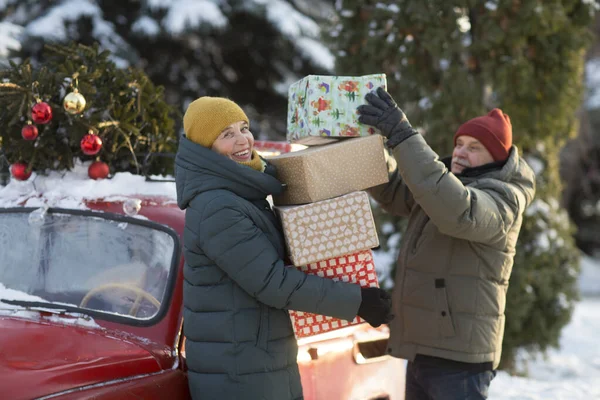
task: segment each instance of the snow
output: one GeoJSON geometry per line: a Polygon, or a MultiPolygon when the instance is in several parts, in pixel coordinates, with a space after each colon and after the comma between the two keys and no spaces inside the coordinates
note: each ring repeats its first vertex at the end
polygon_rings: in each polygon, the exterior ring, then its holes
{"type": "MultiPolygon", "coordinates": [[[[560,342],[560,349],[550,350],[547,357],[539,356],[529,360],[522,356],[522,363],[527,362],[528,377],[511,376],[501,370],[491,384],[489,396],[489,400],[587,400],[600,398],[600,348],[597,334],[600,330],[600,298],[595,298],[586,298],[576,305],[572,319],[568,326],[564,328],[560,342]]],[[[597,261],[595,266],[600,269],[597,261]]],[[[596,285],[600,284],[597,279],[596,285]]]]}
{"type": "Polygon", "coordinates": [[[595,10],[599,10],[600,8],[600,4],[598,4],[597,0],[581,0],[582,4],[584,4],[590,6],[592,15],[594,11],[595,10]]]}
{"type": "Polygon", "coordinates": [[[28,181],[19,181],[13,180],[7,185],[0,189],[0,207],[14,207],[22,205],[29,207],[38,207],[44,204],[55,207],[78,209],[86,209],[85,200],[104,199],[110,201],[124,200],[132,196],[156,196],[165,197],[171,201],[176,202],[176,190],[174,182],[147,182],[143,176],[129,173],[116,173],[112,179],[96,180],[90,179],[87,174],[87,169],[90,163],[78,161],[72,171],[48,171],[46,175],[32,175],[28,181]]]}
{"type": "Polygon", "coordinates": [[[266,9],[267,15],[267,19],[295,44],[302,53],[316,64],[329,71],[333,70],[335,62],[335,57],[327,47],[318,41],[321,34],[321,29],[315,21],[294,9],[290,4],[282,0],[251,0],[258,5],[269,5],[266,9]]]}
{"type": "Polygon", "coordinates": [[[587,92],[586,99],[586,104],[587,108],[591,109],[600,108],[600,57],[591,59],[587,62],[585,66],[586,88],[587,92]]]}
{"type": "Polygon", "coordinates": [[[267,12],[267,17],[270,22],[279,29],[281,33],[292,39],[301,36],[308,36],[316,38],[320,36],[320,29],[317,23],[308,17],[295,10],[290,4],[282,0],[253,0],[255,3],[263,5],[268,3],[267,12]]]}
{"type": "Polygon", "coordinates": [[[600,296],[600,261],[584,254],[581,254],[580,265],[581,269],[579,279],[579,289],[582,296],[600,296]]]}
{"type": "Polygon", "coordinates": [[[536,175],[540,175],[544,170],[544,162],[538,158],[533,156],[526,156],[526,161],[532,169],[536,175]]]}
{"type": "Polygon", "coordinates": [[[71,38],[65,23],[71,22],[72,23],[76,22],[83,17],[91,18],[93,22],[93,34],[98,40],[104,48],[109,50],[113,53],[112,59],[120,68],[128,66],[128,62],[113,54],[127,48],[126,41],[116,33],[113,25],[103,19],[103,13],[94,0],[65,0],[48,9],[44,14],[28,23],[24,29],[25,34],[36,37],[41,37],[48,41],[67,41],[71,38]]]}
{"type": "Polygon", "coordinates": [[[146,0],[146,2],[148,6],[151,10],[156,11],[160,9],[171,7],[175,0],[146,0]]]}
{"type": "Polygon", "coordinates": [[[297,39],[296,40],[296,44],[299,49],[306,56],[310,59],[316,64],[327,70],[333,70],[335,63],[335,57],[328,48],[323,45],[317,41],[306,37],[302,37],[297,39]]]}
{"type": "MultiPolygon", "coordinates": [[[[91,317],[76,313],[65,312],[60,315],[54,314],[47,316],[42,316],[40,312],[56,313],[58,310],[51,308],[45,309],[42,307],[35,307],[35,311],[29,310],[22,306],[4,303],[0,301],[0,316],[15,316],[23,318],[44,321],[69,325],[74,325],[95,328],[101,328],[91,317]]],[[[7,288],[0,282],[0,299],[39,302],[48,302],[42,298],[21,291],[7,288]]]]}
{"type": "Polygon", "coordinates": [[[16,0],[0,0],[0,10],[1,10],[5,9],[8,4],[10,4],[16,0]]]}
{"type": "Polygon", "coordinates": [[[528,216],[532,216],[538,213],[540,213],[544,215],[549,215],[551,210],[551,208],[549,204],[540,199],[534,199],[534,200],[530,205],[524,213],[528,216]]]}
{"type": "Polygon", "coordinates": [[[398,13],[400,12],[400,8],[395,4],[391,4],[388,6],[388,10],[394,13],[398,13]]]}
{"type": "Polygon", "coordinates": [[[160,27],[158,23],[153,19],[147,16],[142,16],[136,20],[132,26],[132,31],[136,33],[151,37],[157,35],[160,31],[160,27]]]}
{"type": "Polygon", "coordinates": [[[218,28],[224,28],[229,22],[217,5],[213,1],[205,0],[177,0],[172,1],[168,12],[164,20],[165,29],[173,34],[178,34],[183,33],[186,29],[190,28],[194,29],[205,24],[218,28]]]}
{"type": "Polygon", "coordinates": [[[18,39],[24,29],[21,26],[13,24],[9,22],[0,22],[0,57],[7,57],[10,51],[16,51],[20,50],[21,46],[19,39],[18,39]]]}
{"type": "Polygon", "coordinates": [[[433,104],[429,98],[428,97],[424,97],[419,100],[418,104],[421,109],[426,110],[430,109],[433,105],[433,104]]]}
{"type": "Polygon", "coordinates": [[[80,17],[91,17],[93,18],[101,16],[101,11],[97,5],[85,0],[69,0],[61,3],[51,8],[42,16],[30,22],[26,27],[27,32],[31,35],[64,41],[68,39],[68,35],[64,23],[77,21],[80,17]]]}
{"type": "Polygon", "coordinates": [[[496,11],[498,6],[497,1],[487,1],[485,4],[485,8],[491,11],[496,11]]]}
{"type": "MultiPolygon", "coordinates": [[[[11,289],[6,287],[0,282],[0,299],[11,300],[25,301],[40,302],[46,302],[43,298],[25,293],[21,291],[11,289]]],[[[18,308],[22,307],[3,303],[0,303],[0,307],[4,308],[9,307],[18,308]]]]}
{"type": "Polygon", "coordinates": [[[470,20],[468,16],[462,16],[457,19],[457,24],[460,31],[464,33],[469,32],[471,29],[471,25],[470,20]]]}

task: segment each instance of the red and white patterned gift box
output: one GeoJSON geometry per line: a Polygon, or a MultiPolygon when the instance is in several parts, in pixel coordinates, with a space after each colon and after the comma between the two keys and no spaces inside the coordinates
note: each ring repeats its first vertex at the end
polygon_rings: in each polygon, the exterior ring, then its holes
{"type": "MultiPolygon", "coordinates": [[[[348,255],[321,261],[303,266],[297,268],[308,274],[329,278],[335,281],[340,281],[355,283],[363,287],[379,286],[374,264],[373,259],[373,255],[371,250],[365,250],[360,252],[348,255]]],[[[295,333],[297,339],[316,335],[364,322],[360,317],[355,317],[353,321],[348,321],[326,316],[310,313],[290,310],[290,315],[295,333]]]]}
{"type": "Polygon", "coordinates": [[[254,149],[258,152],[263,156],[274,155],[291,152],[292,150],[292,144],[284,141],[282,141],[255,140],[254,145],[254,149]]]}

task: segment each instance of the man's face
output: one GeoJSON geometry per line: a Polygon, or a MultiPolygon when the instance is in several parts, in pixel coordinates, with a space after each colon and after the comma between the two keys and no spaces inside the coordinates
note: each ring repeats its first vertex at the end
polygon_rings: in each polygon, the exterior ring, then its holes
{"type": "Polygon", "coordinates": [[[457,138],[455,147],[452,155],[451,172],[455,174],[459,174],[466,168],[471,168],[481,166],[493,162],[493,158],[485,146],[475,138],[466,135],[462,135],[457,138]]]}
{"type": "Polygon", "coordinates": [[[234,123],[224,129],[214,143],[211,149],[237,162],[247,162],[251,161],[254,142],[254,138],[249,129],[248,124],[244,121],[239,121],[241,122],[234,123]]]}

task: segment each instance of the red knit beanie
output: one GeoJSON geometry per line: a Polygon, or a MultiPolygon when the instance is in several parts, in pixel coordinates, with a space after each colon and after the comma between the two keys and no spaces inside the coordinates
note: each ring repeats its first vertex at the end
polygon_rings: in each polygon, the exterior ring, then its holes
{"type": "Polygon", "coordinates": [[[454,136],[454,142],[455,146],[458,137],[464,135],[473,137],[483,144],[490,153],[495,161],[502,161],[507,159],[512,145],[512,127],[509,116],[503,113],[501,109],[495,108],[486,115],[474,118],[461,125],[454,136]]]}

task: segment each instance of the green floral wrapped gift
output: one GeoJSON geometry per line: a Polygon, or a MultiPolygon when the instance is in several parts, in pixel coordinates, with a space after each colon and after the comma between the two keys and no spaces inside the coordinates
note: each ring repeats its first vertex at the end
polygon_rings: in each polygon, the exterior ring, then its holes
{"type": "Polygon", "coordinates": [[[387,89],[385,74],[374,74],[356,77],[310,75],[291,85],[288,92],[287,140],[292,143],[311,145],[325,144],[340,138],[368,136],[379,132],[375,129],[359,123],[355,107],[365,103],[364,95],[380,86],[387,89]]]}

